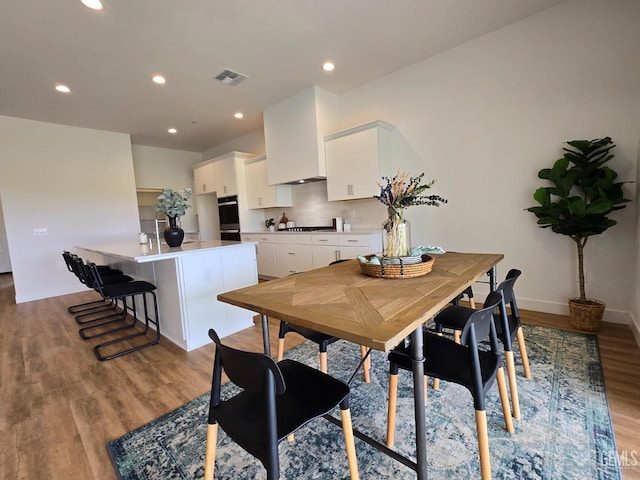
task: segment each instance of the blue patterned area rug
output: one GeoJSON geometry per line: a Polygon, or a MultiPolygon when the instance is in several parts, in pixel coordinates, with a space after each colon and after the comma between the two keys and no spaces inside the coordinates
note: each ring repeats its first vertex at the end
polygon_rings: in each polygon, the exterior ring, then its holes
{"type": "MultiPolygon", "coordinates": [[[[490,391],[487,410],[492,473],[494,479],[598,479],[602,480],[621,479],[598,351],[596,336],[569,333],[540,327],[524,326],[533,379],[523,379],[519,354],[515,354],[522,418],[514,422],[516,431],[512,434],[506,433],[496,386],[490,391]]],[[[206,427],[209,394],[206,394],[141,428],[107,444],[116,471],[120,479],[199,479],[203,477],[206,427]]],[[[429,471],[430,479],[480,478],[473,405],[470,394],[464,388],[442,381],[439,392],[430,389],[426,407],[429,471]]],[[[295,441],[280,443],[281,479],[346,479],[349,475],[341,429],[320,418],[297,432],[295,441]]],[[[373,351],[371,383],[365,384],[359,374],[352,385],[351,406],[354,427],[384,443],[386,432],[388,363],[384,354],[373,351]]],[[[267,476],[260,463],[233,443],[223,432],[219,429],[215,479],[263,479],[267,476]]],[[[415,479],[415,472],[355,438],[361,479],[415,479]]],[[[411,372],[400,371],[396,439],[394,449],[413,459],[415,450],[411,372]]],[[[329,373],[347,381],[359,359],[359,346],[339,341],[329,347],[329,373]]],[[[308,342],[288,352],[287,356],[316,367],[318,360],[317,346],[308,342]]],[[[234,395],[238,387],[227,385],[223,387],[223,395],[234,395]]]]}

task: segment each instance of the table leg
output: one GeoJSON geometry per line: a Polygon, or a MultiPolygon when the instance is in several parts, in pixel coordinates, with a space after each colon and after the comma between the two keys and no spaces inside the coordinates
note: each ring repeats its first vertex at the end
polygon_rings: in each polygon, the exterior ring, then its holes
{"type": "Polygon", "coordinates": [[[424,384],[424,364],[423,341],[423,330],[421,325],[411,335],[411,352],[413,379],[415,417],[416,437],[416,452],[417,466],[416,470],[418,480],[427,480],[427,464],[425,415],[424,384]]]}
{"type": "Polygon", "coordinates": [[[490,283],[489,281],[490,286],[490,290],[491,292],[495,291],[496,287],[496,272],[497,270],[495,264],[488,273],[490,278],[490,283]]]}
{"type": "Polygon", "coordinates": [[[271,356],[270,341],[269,332],[268,319],[267,315],[262,314],[261,319],[263,338],[264,353],[269,356],[271,356]]]}

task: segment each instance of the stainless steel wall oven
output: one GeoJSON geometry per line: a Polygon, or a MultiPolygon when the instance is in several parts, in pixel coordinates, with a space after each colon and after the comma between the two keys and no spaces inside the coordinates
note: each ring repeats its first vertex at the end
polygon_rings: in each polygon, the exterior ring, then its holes
{"type": "Polygon", "coordinates": [[[218,197],[218,207],[220,223],[221,240],[225,240],[240,241],[240,229],[238,203],[237,196],[218,197]]]}

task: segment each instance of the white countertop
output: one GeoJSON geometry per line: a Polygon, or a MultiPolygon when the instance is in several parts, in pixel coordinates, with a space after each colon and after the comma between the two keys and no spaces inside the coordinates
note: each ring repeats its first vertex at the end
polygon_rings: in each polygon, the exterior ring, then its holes
{"type": "Polygon", "coordinates": [[[75,246],[75,248],[119,258],[140,263],[150,262],[174,258],[185,255],[195,254],[207,250],[223,248],[235,248],[256,242],[243,242],[214,240],[210,241],[186,241],[179,247],[169,247],[165,244],[157,245],[155,241],[152,248],[145,244],[139,244],[136,240],[131,241],[113,242],[84,246],[75,246]]]}
{"type": "Polygon", "coordinates": [[[352,229],[348,232],[342,231],[339,232],[335,230],[325,230],[303,231],[276,230],[272,232],[267,230],[253,231],[241,231],[241,234],[276,234],[280,235],[285,234],[302,234],[323,235],[328,234],[332,235],[367,234],[378,233],[382,229],[370,228],[363,228],[361,229],[352,229]]]}

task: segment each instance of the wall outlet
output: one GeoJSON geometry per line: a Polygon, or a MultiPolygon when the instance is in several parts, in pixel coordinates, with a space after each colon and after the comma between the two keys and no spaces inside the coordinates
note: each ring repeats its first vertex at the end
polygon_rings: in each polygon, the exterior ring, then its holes
{"type": "Polygon", "coordinates": [[[48,233],[47,228],[34,228],[34,235],[37,236],[46,236],[48,233]]]}

